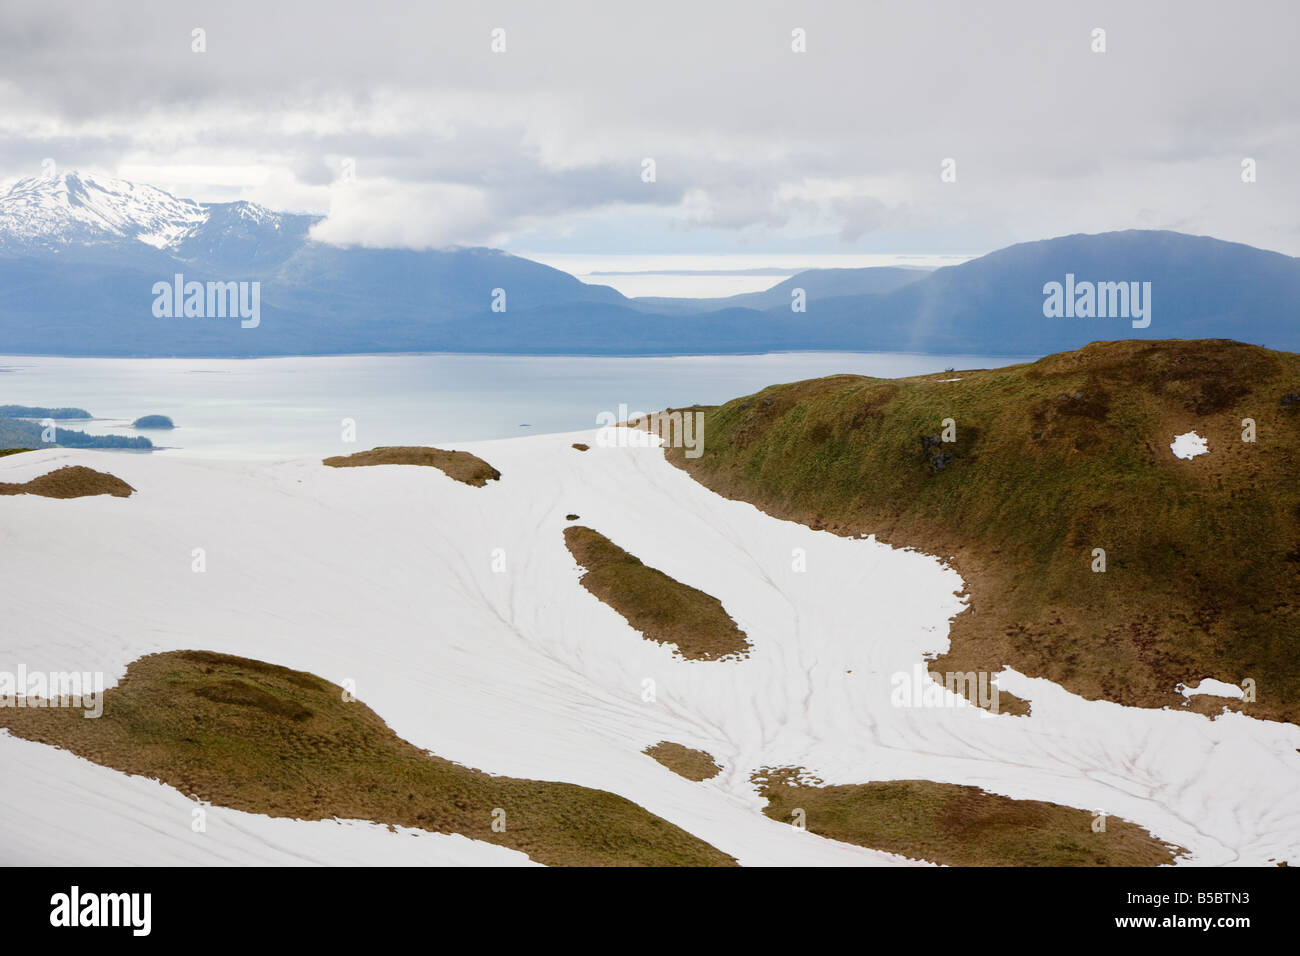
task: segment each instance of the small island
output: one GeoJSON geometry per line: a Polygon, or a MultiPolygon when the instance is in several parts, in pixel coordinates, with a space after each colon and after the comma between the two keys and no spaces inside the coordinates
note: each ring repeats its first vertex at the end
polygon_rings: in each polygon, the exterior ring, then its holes
{"type": "Polygon", "coordinates": [[[138,429],[173,429],[175,426],[173,421],[168,416],[153,414],[138,418],[133,422],[132,427],[138,429]]]}

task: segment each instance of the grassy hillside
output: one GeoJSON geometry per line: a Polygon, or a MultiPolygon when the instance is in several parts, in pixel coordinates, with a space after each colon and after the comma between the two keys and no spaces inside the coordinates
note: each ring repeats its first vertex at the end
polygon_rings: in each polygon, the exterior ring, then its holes
{"type": "MultiPolygon", "coordinates": [[[[873,533],[892,544],[950,557],[970,587],[970,608],[954,620],[951,649],[931,670],[996,671],[1004,665],[1058,682],[1077,694],[1140,706],[1189,707],[1174,687],[1210,677],[1236,684],[1252,678],[1258,699],[1239,706],[1254,717],[1300,721],[1300,356],[1220,340],[1097,343],[1022,366],[893,380],[841,376],[778,386],[706,411],[703,454],[694,460],[671,448],[668,459],[720,494],[754,503],[771,514],[847,535],[873,533]],[[1169,449],[1174,437],[1194,429],[1208,440],[1209,454],[1181,461],[1169,449]],[[1257,441],[1242,441],[1245,418],[1255,420],[1257,441]],[[956,441],[944,442],[944,419],[952,419],[956,441]],[[1097,548],[1105,551],[1105,572],[1093,571],[1097,548]]],[[[1217,711],[1224,699],[1194,698],[1193,707],[1217,711]]]]}
{"type": "Polygon", "coordinates": [[[1136,824],[1114,817],[1102,821],[1091,812],[1036,800],[1018,800],[972,787],[922,780],[879,781],[865,784],[826,786],[799,768],[763,768],[753,779],[767,803],[763,812],[773,819],[792,823],[797,810],[808,831],[840,841],[951,866],[1157,866],[1171,863],[1185,850],[1158,839],[1136,824]]]}
{"type": "Polygon", "coordinates": [[[315,675],[252,660],[203,651],[178,651],[151,655],[132,662],[119,686],[105,691],[102,717],[86,720],[80,708],[0,708],[0,725],[19,737],[60,747],[106,767],[159,780],[211,804],[265,815],[309,820],[360,819],[469,837],[511,847],[549,865],[733,865],[734,859],[621,796],[575,785],[495,776],[436,757],[398,737],[371,709],[315,675]]]}

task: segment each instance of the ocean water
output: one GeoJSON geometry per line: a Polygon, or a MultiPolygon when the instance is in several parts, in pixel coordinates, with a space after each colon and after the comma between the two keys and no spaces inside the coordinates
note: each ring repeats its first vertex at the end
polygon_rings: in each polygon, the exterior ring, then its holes
{"type": "Polygon", "coordinates": [[[774,384],[840,373],[895,377],[958,369],[1001,367],[1032,358],[918,355],[913,353],[810,353],[642,358],[425,354],[274,358],[245,360],[175,359],[114,359],[0,356],[0,404],[80,407],[96,416],[92,421],[59,423],[94,434],[148,435],[165,453],[230,458],[286,458],[347,453],[380,445],[417,444],[453,445],[458,442],[594,428],[601,412],[649,412],[672,406],[720,403],[774,384]],[[170,415],[178,427],[171,431],[134,431],[129,423],[146,414],[170,415]],[[344,419],[355,422],[355,444],[343,442],[344,419]]]}

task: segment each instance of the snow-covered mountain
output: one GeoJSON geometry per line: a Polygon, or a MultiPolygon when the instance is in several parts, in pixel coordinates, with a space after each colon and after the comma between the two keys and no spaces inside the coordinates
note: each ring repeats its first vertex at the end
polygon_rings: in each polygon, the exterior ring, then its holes
{"type": "Polygon", "coordinates": [[[0,197],[0,353],[119,355],[253,355],[458,349],[481,352],[490,338],[493,350],[502,351],[499,321],[489,328],[475,321],[492,313],[493,289],[507,289],[509,309],[516,313],[586,304],[624,304],[624,298],[609,287],[584,284],[567,273],[496,250],[479,248],[424,250],[345,248],[312,241],[310,228],[320,217],[275,211],[251,202],[201,203],[146,185],[69,171],[61,176],[23,179],[0,197]],[[153,286],[180,273],[190,282],[260,282],[265,331],[251,336],[237,323],[160,321],[153,313],[153,286]],[[473,319],[471,335],[488,338],[467,343],[463,321],[473,319]]]}
{"type": "Polygon", "coordinates": [[[280,213],[251,202],[204,204],[177,197],[157,187],[118,179],[68,172],[52,177],[32,177],[18,181],[0,199],[0,248],[10,254],[33,254],[42,250],[63,251],[68,248],[137,242],[172,254],[184,262],[214,248],[223,236],[259,243],[282,234],[290,234],[301,243],[313,218],[280,213]]]}
{"type": "Polygon", "coordinates": [[[191,200],[179,199],[158,188],[117,179],[94,178],[71,171],[54,177],[34,177],[20,180],[0,200],[0,241],[12,247],[55,246],[135,240],[157,248],[165,248],[208,220],[210,214],[208,208],[191,200]]]}

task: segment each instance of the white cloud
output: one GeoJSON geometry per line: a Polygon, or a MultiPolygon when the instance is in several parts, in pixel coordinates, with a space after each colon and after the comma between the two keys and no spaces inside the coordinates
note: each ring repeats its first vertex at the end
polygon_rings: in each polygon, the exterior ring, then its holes
{"type": "Polygon", "coordinates": [[[330,189],[330,206],[327,218],[312,228],[312,239],[333,244],[378,247],[431,248],[452,245],[489,244],[502,235],[501,222],[492,213],[490,202],[482,190],[459,184],[424,184],[417,186],[381,179],[334,185],[330,189]]]}
{"type": "MultiPolygon", "coordinates": [[[[1230,8],[1211,1],[1094,2],[1085,17],[1069,6],[1017,0],[979,6],[957,0],[833,1],[792,10],[779,2],[659,2],[650,7],[557,2],[492,8],[315,2],[142,3],[123,8],[9,0],[0,22],[0,180],[35,173],[47,155],[66,168],[155,169],[199,198],[256,198],[288,208],[332,212],[322,234],[420,242],[463,228],[462,243],[521,233],[584,242],[581,222],[601,210],[643,210],[655,221],[718,242],[822,239],[828,252],[893,241],[898,247],[976,250],[1046,235],[1137,227],[1173,227],[1300,253],[1300,228],[1290,213],[1300,198],[1300,102],[1290,43],[1300,31],[1300,7],[1287,0],[1258,0],[1230,8]],[[330,198],[339,159],[352,158],[370,206],[330,198]],[[1244,187],[1236,173],[1243,155],[1259,159],[1259,183],[1244,187]],[[795,16],[808,32],[808,53],[791,53],[788,34],[795,16]],[[196,22],[208,28],[209,53],[189,53],[188,33],[196,22]],[[492,55],[487,31],[498,24],[508,28],[508,53],[492,55]],[[1088,51],[1089,30],[1101,22],[1108,28],[1109,52],[1088,51]],[[950,155],[958,160],[958,182],[940,185],[937,163],[950,155]],[[659,180],[651,187],[638,180],[642,157],[656,158],[659,180]],[[402,222],[428,210],[430,223],[402,222]]],[[[618,241],[636,241],[644,220],[630,216],[618,241]]]]}

